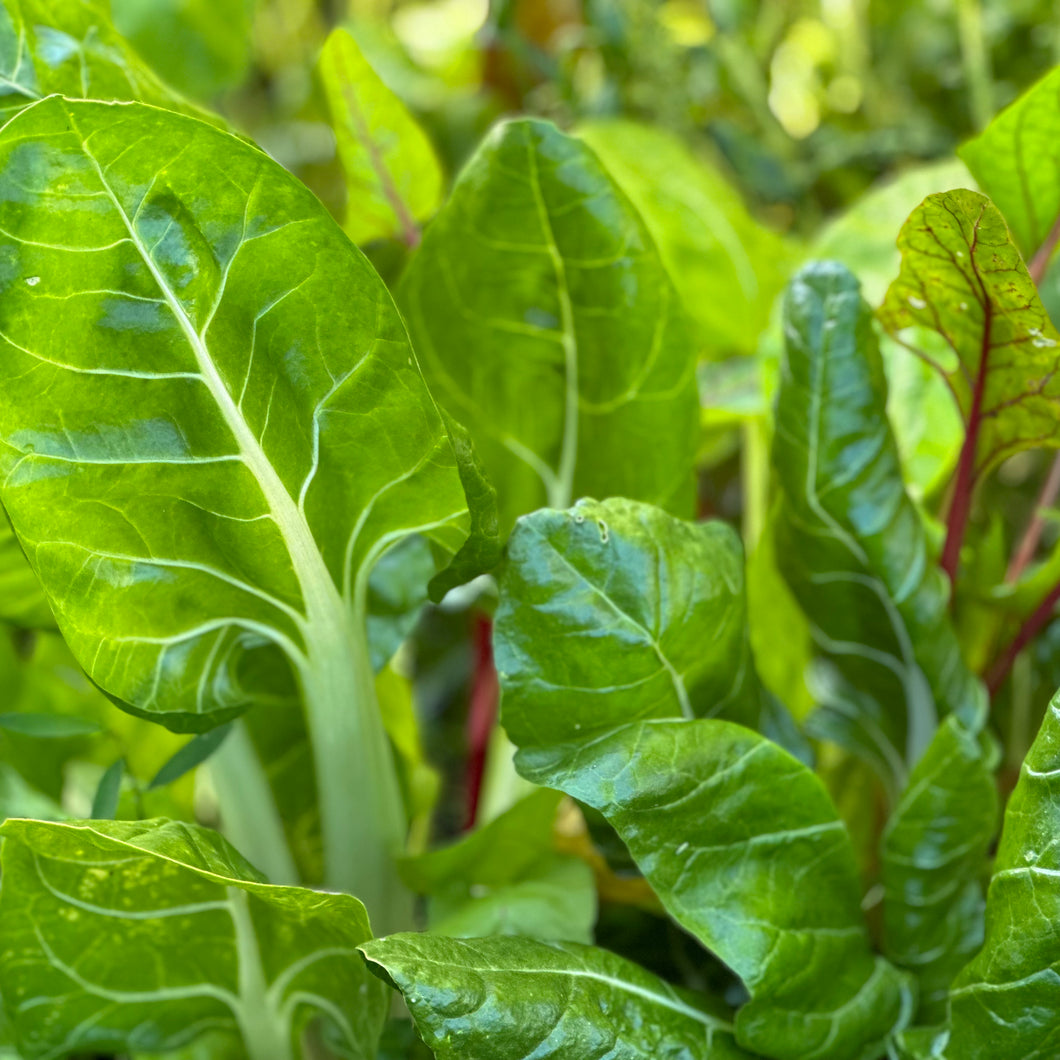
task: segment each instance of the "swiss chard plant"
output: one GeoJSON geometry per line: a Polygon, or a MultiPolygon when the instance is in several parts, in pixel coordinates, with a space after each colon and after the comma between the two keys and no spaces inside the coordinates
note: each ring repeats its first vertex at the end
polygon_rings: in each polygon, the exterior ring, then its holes
{"type": "Polygon", "coordinates": [[[567,123],[519,115],[493,123],[454,175],[368,33],[334,29],[315,56],[315,116],[330,131],[331,171],[313,190],[240,126],[192,101],[234,84],[251,58],[227,47],[217,19],[250,19],[251,5],[161,5],[155,27],[131,4],[91,0],[0,0],[0,688],[0,1054],[14,1058],[474,1060],[1014,1060],[1060,1056],[1060,697],[1060,553],[1055,544],[1060,438],[1058,74],[1048,73],[945,164],[911,172],[801,242],[759,224],[724,175],[671,132],[625,119],[567,123]],[[445,746],[445,717],[467,693],[466,738],[445,746]],[[718,484],[736,463],[739,526],[718,484]],[[188,63],[175,63],[167,37],[190,42],[188,63]]]}

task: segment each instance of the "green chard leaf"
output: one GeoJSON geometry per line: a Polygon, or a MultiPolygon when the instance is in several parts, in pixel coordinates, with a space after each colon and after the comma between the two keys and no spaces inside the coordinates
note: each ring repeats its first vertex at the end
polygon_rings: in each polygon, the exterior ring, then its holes
{"type": "Polygon", "coordinates": [[[423,131],[398,97],[387,87],[363,55],[354,38],[344,29],[335,29],[325,42],[320,58],[319,69],[347,183],[347,206],[344,228],[358,245],[380,238],[399,238],[412,248],[420,242],[420,225],[437,211],[443,198],[443,176],[437,156],[423,131]]]}
{"type": "Polygon", "coordinates": [[[919,1022],[937,1024],[945,1021],[949,986],[955,976],[982,945],[984,898],[981,878],[997,825],[999,795],[981,742],[952,715],[943,722],[924,756],[912,771],[908,783],[886,826],[881,843],[885,951],[893,962],[916,973],[920,983],[919,1022]]]}
{"type": "Polygon", "coordinates": [[[747,720],[758,701],[744,618],[741,550],[735,533],[719,523],[685,524],[647,505],[617,499],[606,503],[583,501],[569,512],[542,510],[519,520],[510,541],[494,628],[495,656],[502,689],[502,721],[518,747],[517,768],[527,779],[565,792],[604,814],[671,915],[742,978],[752,998],[735,1016],[736,1040],[746,1049],[773,1058],[876,1059],[886,1036],[907,1018],[912,999],[905,976],[871,953],[860,905],[860,883],[850,840],[821,783],[807,767],[775,744],[737,724],[701,717],[715,712],[747,720]]]}
{"type": "Polygon", "coordinates": [[[386,990],[368,974],[355,948],[372,937],[365,909],[355,897],[264,884],[259,874],[215,833],[201,827],[156,819],[143,822],[47,822],[12,820],[3,825],[3,886],[0,890],[0,989],[17,1045],[26,1060],[84,1052],[176,1049],[209,1030],[241,1036],[248,1060],[291,1060],[300,1054],[300,1035],[313,1019],[324,1018],[350,1058],[372,1060],[387,1010],[386,990]]]}
{"type": "Polygon", "coordinates": [[[370,573],[386,550],[415,533],[452,555],[467,541],[469,520],[458,455],[418,369],[402,322],[382,282],[306,188],[257,149],[200,121],[144,106],[65,101],[53,97],[23,112],[0,132],[0,225],[10,236],[0,250],[0,496],[71,648],[94,680],[123,706],[183,732],[220,725],[276,688],[278,667],[293,672],[301,690],[315,752],[332,887],[358,891],[379,918],[391,892],[372,861],[398,846],[405,830],[394,767],[379,717],[365,631],[370,573]],[[349,800],[365,799],[361,814],[349,815],[349,800]]]}
{"type": "Polygon", "coordinates": [[[978,724],[985,708],[985,691],[963,662],[948,612],[948,583],[931,556],[921,516],[905,491],[898,454],[886,414],[886,384],[868,309],[853,274],[837,263],[814,263],[793,279],[785,301],[786,350],[777,397],[773,461],[783,496],[776,522],[776,547],[781,570],[809,620],[815,641],[833,671],[825,707],[814,719],[814,731],[854,750],[872,762],[893,791],[903,786],[906,772],[928,747],[940,716],[956,712],[970,727],[978,724]]]}
{"type": "Polygon", "coordinates": [[[371,968],[403,992],[419,1032],[439,1060],[522,1060],[545,1055],[554,1060],[740,1060],[747,1056],[733,1041],[730,1014],[722,1004],[678,990],[631,962],[603,950],[570,943],[548,943],[515,937],[457,940],[434,935],[398,934],[360,947],[371,968]]]}
{"type": "MultiPolygon", "coordinates": [[[[895,335],[914,325],[936,331],[946,342],[945,358],[934,362],[951,386],[965,424],[966,438],[959,461],[955,497],[966,498],[985,473],[1004,458],[1025,449],[1060,446],[1060,334],[1052,324],[1001,213],[983,194],[957,190],[929,196],[909,217],[898,238],[903,263],[878,313],[885,330],[895,335]]],[[[955,563],[956,557],[944,554],[944,564],[955,563]]]]}
{"type": "Polygon", "coordinates": [[[696,157],[679,137],[665,130],[625,120],[594,121],[576,128],[577,136],[589,144],[642,215],[679,292],[707,355],[714,358],[730,354],[754,354],[758,337],[768,324],[772,306],[798,253],[794,247],[752,218],[736,190],[704,159],[696,157]]]}
{"type": "Polygon", "coordinates": [[[162,83],[111,25],[107,0],[0,0],[0,125],[27,106],[51,94],[107,100],[135,100],[181,111],[200,113],[166,85],[162,83]]]}
{"type": "Polygon", "coordinates": [[[630,496],[691,516],[698,417],[694,346],[673,286],[641,219],[589,148],[546,122],[526,120],[499,124],[463,171],[447,203],[430,226],[397,292],[427,379],[439,402],[468,426],[488,475],[498,485],[502,530],[508,532],[517,516],[542,506],[565,507],[582,495],[630,496]]]}
{"type": "Polygon", "coordinates": [[[1056,1056],[1060,1050],[1060,898],[1060,778],[1060,697],[1054,697],[1035,741],[1023,763],[1019,779],[1006,808],[1001,837],[987,899],[985,942],[980,952],[959,975],[951,991],[951,1038],[945,1055],[950,1060],[1028,1060],[1056,1056]]]}
{"type": "Polygon", "coordinates": [[[1028,260],[1045,244],[1054,225],[1060,217],[1060,188],[1054,176],[1060,159],[1060,69],[1054,69],[1021,95],[990,122],[982,133],[961,147],[958,152],[982,189],[1002,213],[1023,255],[1028,260]]]}

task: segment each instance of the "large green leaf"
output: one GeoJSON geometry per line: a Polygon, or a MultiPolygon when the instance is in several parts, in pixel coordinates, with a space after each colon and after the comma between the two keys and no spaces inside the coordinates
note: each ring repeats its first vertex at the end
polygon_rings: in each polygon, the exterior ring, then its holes
{"type": "Polygon", "coordinates": [[[951,1040],[945,1056],[951,1060],[1024,1060],[1056,1056],[1060,1050],[1060,891],[1060,764],[1060,698],[1053,698],[1038,735],[1023,764],[1018,782],[1008,804],[986,905],[986,937],[982,950],[958,977],[951,992],[951,1040]]]}
{"type": "Polygon", "coordinates": [[[499,494],[502,528],[508,531],[517,516],[542,506],[566,507],[581,495],[627,496],[660,504],[690,516],[697,415],[693,345],[676,294],[642,221],[587,146],[542,121],[518,121],[498,125],[463,171],[450,198],[429,228],[398,292],[427,378],[440,403],[467,425],[499,494]]]}
{"type": "Polygon", "coordinates": [[[1060,158],[1060,69],[1054,69],[1019,97],[993,120],[982,133],[961,147],[959,153],[982,189],[1001,211],[1020,249],[1028,260],[1042,246],[1060,215],[1060,187],[1054,177],[1060,158]]]}
{"type": "Polygon", "coordinates": [[[388,1006],[384,988],[369,976],[355,949],[372,936],[363,906],[354,897],[265,884],[258,873],[215,833],[201,827],[165,821],[48,823],[13,819],[3,826],[3,885],[0,889],[0,989],[20,1051],[28,1060],[84,1052],[173,1049],[207,1031],[220,1029],[241,1036],[248,1060],[286,1060],[300,1055],[300,1034],[310,1021],[322,1016],[351,1058],[372,1059],[388,1006]]]}
{"type": "Polygon", "coordinates": [[[114,22],[117,28],[166,80],[193,98],[207,100],[223,90],[238,85],[248,71],[251,57],[252,33],[251,17],[256,0],[111,0],[114,22]]]}
{"type": "Polygon", "coordinates": [[[902,786],[905,774],[928,746],[940,716],[953,711],[970,723],[977,721],[986,703],[981,686],[965,665],[947,611],[949,587],[930,554],[922,518],[905,491],[896,446],[886,415],[886,384],[868,310],[853,274],[836,263],[817,263],[803,269],[791,283],[785,303],[786,352],[778,391],[773,461],[784,497],[776,523],[778,564],[811,623],[819,649],[836,669],[829,706],[817,719],[818,731],[867,756],[893,788],[902,786]]]}
{"type": "Polygon", "coordinates": [[[420,239],[419,226],[433,215],[442,202],[443,182],[442,170],[429,140],[399,98],[391,92],[365,58],[353,37],[344,29],[335,29],[326,41],[320,57],[320,73],[347,182],[345,230],[359,245],[383,237],[401,238],[408,246],[416,246],[420,239]]]}
{"type": "Polygon", "coordinates": [[[881,843],[881,873],[884,890],[884,951],[898,965],[916,972],[920,985],[919,1021],[935,1025],[945,1020],[948,987],[957,973],[978,950],[983,940],[984,897],[981,877],[997,826],[998,796],[990,765],[981,743],[952,714],[939,728],[929,748],[910,775],[909,781],[887,824],[881,843]]]}
{"type": "Polygon", "coordinates": [[[759,336],[768,323],[771,308],[797,255],[794,247],[751,217],[734,187],[704,159],[695,157],[680,138],[668,131],[629,121],[596,121],[577,127],[577,135],[591,146],[642,215],[697,329],[700,345],[712,358],[735,353],[754,354],[759,336]]]}
{"type": "Polygon", "coordinates": [[[28,105],[52,93],[99,99],[137,100],[178,110],[189,110],[189,105],[160,81],[111,25],[106,0],[2,0],[0,7],[0,122],[8,120],[28,105]]]}
{"type": "Polygon", "coordinates": [[[389,894],[376,863],[403,835],[400,796],[377,708],[364,628],[370,572],[388,548],[417,532],[452,554],[467,537],[468,513],[456,453],[419,371],[400,318],[381,281],[306,188],[255,148],[200,121],[141,106],[50,99],[24,111],[0,133],[0,227],[10,234],[0,251],[0,458],[2,499],[70,646],[96,682],[125,705],[177,729],[200,730],[221,723],[276,687],[276,661],[293,669],[301,687],[316,755],[331,887],[358,889],[378,918],[389,894]]]}
{"type": "Polygon", "coordinates": [[[999,210],[984,196],[972,191],[957,190],[929,196],[911,215],[898,236],[903,265],[878,313],[883,326],[894,335],[913,325],[937,331],[947,342],[946,357],[936,362],[957,398],[968,436],[959,471],[962,481],[958,489],[969,490],[996,462],[1023,449],[1060,445],[1060,335],[1050,320],[999,210]]]}
{"type": "Polygon", "coordinates": [[[742,548],[737,534],[720,522],[694,524],[679,520],[653,506],[623,499],[604,501],[582,500],[569,511],[542,510],[520,518],[510,538],[494,632],[495,661],[502,684],[502,723],[519,746],[550,744],[581,734],[585,738],[622,723],[646,718],[722,716],[792,738],[786,712],[763,689],[756,673],[747,630],[742,548]]]}
{"type": "Polygon", "coordinates": [[[860,883],[850,839],[818,777],[778,746],[738,725],[718,720],[653,720],[626,725],[590,739],[520,750],[515,763],[524,777],[560,789],[600,811],[614,827],[669,913],[741,977],[751,996],[734,1021],[738,1043],[753,1052],[783,1060],[877,1060],[885,1037],[909,1018],[913,995],[903,974],[872,953],[860,904],[860,883]]]}
{"type": "Polygon", "coordinates": [[[459,940],[429,935],[399,934],[360,947],[370,965],[402,991],[421,1035],[440,1060],[524,1060],[546,1056],[553,1060],[735,1060],[746,1056],[733,1042],[730,1015],[722,1004],[678,990],[633,963],[600,949],[570,944],[540,942],[515,937],[459,940]]]}

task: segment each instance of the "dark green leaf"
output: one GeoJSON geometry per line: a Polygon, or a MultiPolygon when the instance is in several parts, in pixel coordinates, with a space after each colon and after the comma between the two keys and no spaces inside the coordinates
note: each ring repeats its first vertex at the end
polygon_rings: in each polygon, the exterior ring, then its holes
{"type": "Polygon", "coordinates": [[[1057,1056],[1060,1051],[1060,899],[1060,761],[1060,698],[1053,699],[1038,735],[1023,764],[1018,782],[1008,803],[986,907],[986,939],[981,951],[959,975],[951,992],[951,1038],[946,1053],[948,1060],[1024,1060],[1057,1056]]]}
{"type": "Polygon", "coordinates": [[[166,785],[178,779],[207,760],[220,745],[229,733],[232,723],[228,723],[212,730],[197,735],[176,752],[158,771],[148,784],[147,790],[152,790],[166,785]]]}
{"type": "Polygon", "coordinates": [[[895,335],[913,325],[935,330],[947,341],[946,357],[936,363],[954,391],[974,448],[969,481],[970,487],[1000,460],[1024,449],[1060,446],[1060,336],[1050,320],[1000,212],[985,196],[971,191],[959,190],[929,196],[912,214],[898,235],[903,265],[878,313],[885,329],[895,335]]]}
{"type": "Polygon", "coordinates": [[[94,797],[91,809],[91,817],[95,819],[110,820],[114,818],[117,811],[125,769],[124,759],[119,758],[103,773],[94,797]]]}
{"type": "Polygon", "coordinates": [[[982,945],[984,897],[981,879],[989,847],[997,828],[998,796],[992,772],[981,744],[951,715],[939,728],[926,753],[913,770],[883,834],[881,845],[885,951],[893,962],[916,973],[920,983],[920,1022],[941,1024],[946,1018],[947,990],[955,975],[982,945]]]}
{"type": "Polygon", "coordinates": [[[526,1060],[547,1055],[552,1060],[735,1060],[746,1056],[733,1041],[729,1014],[723,1005],[677,990],[634,964],[606,951],[583,946],[508,938],[457,940],[438,936],[398,934],[360,947],[371,967],[402,991],[421,1035],[440,1060],[526,1060]]]}
{"type": "Polygon", "coordinates": [[[103,730],[97,721],[57,714],[43,714],[26,712],[0,714],[0,729],[34,737],[50,739],[59,739],[98,733],[103,730]]]}
{"type": "Polygon", "coordinates": [[[861,907],[860,882],[849,838],[818,777],[772,742],[729,722],[656,720],[634,723],[584,741],[520,750],[516,765],[526,778],[557,788],[599,810],[615,828],[669,913],[743,979],[751,998],[736,1014],[736,1041],[753,1052],[783,1060],[877,1060],[886,1037],[908,1019],[914,996],[905,975],[871,952],[861,907]]]}
{"type": "Polygon", "coordinates": [[[3,886],[0,890],[0,988],[19,1048],[26,1060],[70,1053],[176,1049],[204,1031],[221,1029],[242,1038],[248,1060],[294,1060],[302,1031],[310,1020],[322,1016],[341,1037],[346,1056],[362,1060],[372,1059],[387,1009],[385,990],[368,975],[354,949],[372,936],[362,904],[351,896],[268,885],[220,836],[197,826],[164,821],[47,823],[15,820],[3,825],[3,886]]]}
{"type": "Polygon", "coordinates": [[[939,717],[953,711],[972,725],[986,707],[982,687],[965,665],[948,614],[948,584],[932,558],[921,516],[905,491],[898,455],[886,415],[886,385],[868,310],[854,276],[837,263],[818,263],[803,269],[792,282],[785,303],[786,353],[778,392],[773,460],[783,497],[776,524],[778,563],[810,623],[819,649],[835,668],[827,693],[827,711],[816,719],[817,731],[870,758],[888,784],[901,788],[906,768],[916,762],[929,744],[939,717]]]}
{"type": "Polygon", "coordinates": [[[498,126],[465,168],[448,202],[429,228],[398,292],[427,378],[440,403],[467,425],[489,476],[498,487],[502,530],[507,532],[517,516],[546,504],[563,508],[582,495],[630,496],[691,514],[697,411],[693,344],[670,281],[642,221],[587,146],[541,121],[517,121],[498,126]]]}

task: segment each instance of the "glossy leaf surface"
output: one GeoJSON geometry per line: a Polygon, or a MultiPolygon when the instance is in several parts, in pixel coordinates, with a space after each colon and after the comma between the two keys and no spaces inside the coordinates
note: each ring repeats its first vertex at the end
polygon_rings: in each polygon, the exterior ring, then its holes
{"type": "Polygon", "coordinates": [[[838,672],[837,692],[828,710],[816,719],[819,730],[872,760],[886,781],[901,783],[906,767],[917,761],[930,742],[939,716],[953,711],[971,723],[986,705],[980,684],[963,663],[957,638],[947,615],[949,589],[930,552],[921,517],[905,491],[898,454],[886,416],[886,384],[868,309],[853,275],[840,265],[820,262],[801,271],[792,282],[785,303],[786,350],[777,398],[773,462],[784,497],[776,525],[779,566],[811,622],[818,648],[838,672]]]}
{"type": "Polygon", "coordinates": [[[982,950],[958,977],[951,992],[951,1039],[945,1055],[950,1060],[1019,1060],[1056,1055],[1060,1047],[1060,994],[1057,990],[1060,964],[1060,859],[1056,837],[1060,832],[1060,700],[1053,698],[1038,735],[1023,764],[1017,785],[1007,805],[986,907],[986,936],[982,950]]]}
{"type": "Polygon", "coordinates": [[[495,658],[503,689],[502,721],[515,744],[525,747],[588,737],[622,723],[647,718],[725,716],[756,726],[772,710],[755,672],[747,633],[742,551],[738,536],[720,521],[696,524],[681,521],[652,506],[622,499],[581,501],[569,511],[542,510],[520,519],[510,539],[494,629],[495,658]]]}
{"type": "Polygon", "coordinates": [[[1023,449],[1060,446],[1060,335],[1050,320],[999,210],[983,194],[957,190],[929,196],[912,214],[898,235],[903,265],[878,313],[883,326],[893,334],[915,325],[934,330],[946,340],[946,358],[935,362],[953,389],[974,446],[969,482],[973,483],[999,461],[1023,449]]]}
{"type": "Polygon", "coordinates": [[[528,1060],[539,1055],[559,1060],[734,1060],[747,1056],[733,1043],[730,1017],[723,1005],[677,990],[636,965],[604,950],[570,944],[546,943],[517,938],[455,940],[433,935],[395,935],[361,947],[370,965],[402,991],[421,1035],[440,1060],[528,1060]]]}
{"type": "Polygon", "coordinates": [[[1060,190],[1054,176],[1060,157],[1060,70],[1052,70],[992,120],[981,134],[961,147],[959,153],[980,186],[1002,213],[1020,249],[1028,260],[1045,242],[1060,213],[1060,190]]]}
{"type": "Polygon", "coordinates": [[[408,246],[416,246],[420,239],[420,225],[434,214],[442,202],[443,176],[437,157],[425,134],[399,98],[384,83],[361,52],[351,33],[339,28],[328,37],[321,54],[319,68],[347,184],[347,205],[344,226],[351,239],[360,244],[384,237],[402,239],[408,246]]]}
{"type": "Polygon", "coordinates": [[[23,1056],[30,1060],[77,1051],[165,1050],[184,1045],[208,1029],[241,1036],[248,1060],[281,1060],[298,1056],[300,1034],[311,1018],[326,1017],[350,1057],[373,1059],[387,1004],[385,992],[357,959],[356,947],[372,936],[363,906],[354,897],[269,885],[217,834],[196,826],[164,821],[47,823],[13,820],[2,826],[4,887],[0,891],[0,978],[6,1010],[23,1056]]]}
{"type": "Polygon", "coordinates": [[[520,772],[533,781],[555,787],[599,810],[619,834],[669,913],[743,979],[751,1000],[736,1012],[737,1041],[751,1052],[784,1060],[878,1058],[884,1038],[908,1017],[913,995],[902,973],[872,954],[860,905],[860,882],[849,837],[818,777],[772,742],[735,724],[715,720],[637,722],[581,742],[520,750],[516,761],[520,772]]]}
{"type": "Polygon", "coordinates": [[[503,123],[491,133],[461,175],[447,203],[428,230],[398,292],[427,379],[439,402],[468,427],[499,496],[502,530],[508,531],[517,516],[547,504],[564,508],[583,495],[634,497],[690,515],[698,414],[694,372],[694,348],[674,290],[642,221],[589,148],[543,121],[503,123]]]}
{"type": "Polygon", "coordinates": [[[752,217],[735,189],[704,159],[695,156],[679,137],[665,130],[626,120],[594,121],[576,128],[577,135],[591,146],[642,215],[694,323],[700,348],[709,356],[755,353],[759,333],[765,328],[773,304],[796,257],[796,249],[752,217]]]}
{"type": "Polygon", "coordinates": [[[912,771],[909,781],[889,820],[881,841],[885,952],[895,963],[916,973],[920,984],[919,1021],[929,1025],[945,1021],[948,988],[954,977],[982,945],[984,897],[981,879],[997,825],[999,795],[982,746],[952,715],[943,722],[924,756],[912,771]]]}
{"type": "Polygon", "coordinates": [[[108,6],[103,0],[4,0],[0,6],[0,123],[6,121],[30,104],[52,93],[98,99],[136,100],[182,111],[191,107],[160,80],[111,25],[108,6]]]}

